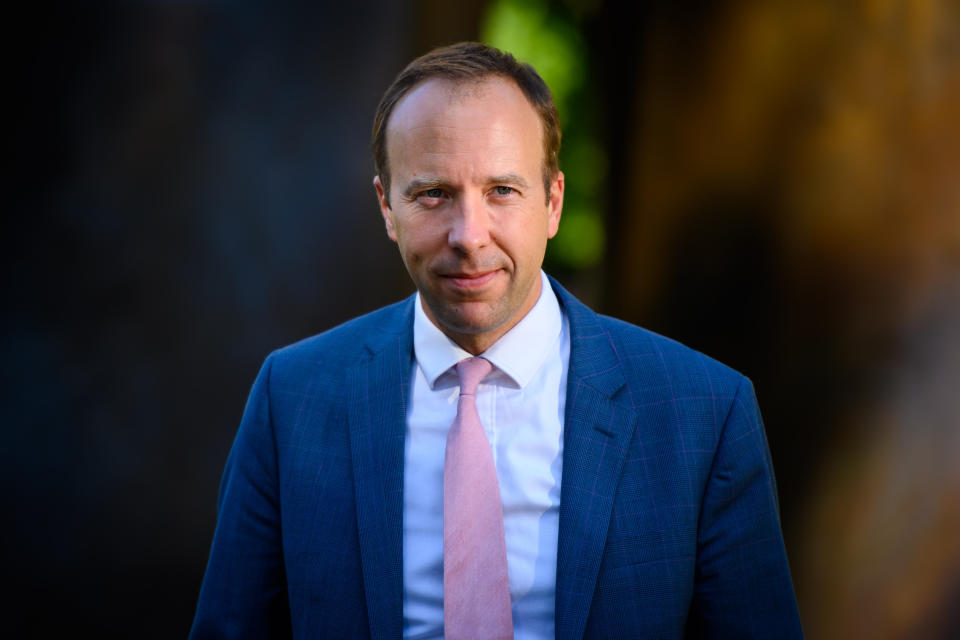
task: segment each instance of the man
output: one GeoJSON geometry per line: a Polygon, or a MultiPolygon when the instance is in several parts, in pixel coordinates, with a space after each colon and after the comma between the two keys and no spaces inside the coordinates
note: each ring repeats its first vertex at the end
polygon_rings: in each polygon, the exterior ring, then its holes
{"type": "Polygon", "coordinates": [[[558,231],[565,180],[558,168],[559,121],[548,89],[533,69],[484,44],[465,43],[428,53],[402,71],[379,104],[374,130],[377,195],[388,235],[397,245],[418,292],[413,297],[271,354],[255,382],[221,485],[218,523],[192,633],[193,637],[360,637],[673,638],[688,637],[789,638],[802,636],[780,530],[773,473],[750,381],[722,365],[665,338],[590,311],[540,271],[547,241],[558,231]]]}

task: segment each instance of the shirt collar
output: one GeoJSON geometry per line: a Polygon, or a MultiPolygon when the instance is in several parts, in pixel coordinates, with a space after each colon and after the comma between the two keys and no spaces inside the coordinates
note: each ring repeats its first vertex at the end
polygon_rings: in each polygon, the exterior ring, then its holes
{"type": "MultiPolygon", "coordinates": [[[[541,293],[535,305],[520,321],[489,348],[480,355],[487,359],[514,385],[521,388],[530,382],[545,360],[559,338],[562,326],[562,313],[555,294],[545,274],[541,269],[541,293]]],[[[452,383],[456,378],[452,372],[445,376],[457,362],[472,355],[455,343],[430,321],[422,307],[422,299],[417,292],[414,322],[414,350],[416,359],[428,383],[432,389],[452,376],[452,383]]]]}

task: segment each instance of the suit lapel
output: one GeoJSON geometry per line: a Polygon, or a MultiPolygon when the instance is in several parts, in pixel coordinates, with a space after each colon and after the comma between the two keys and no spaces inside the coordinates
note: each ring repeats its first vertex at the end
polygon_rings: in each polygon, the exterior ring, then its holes
{"type": "MultiPolygon", "coordinates": [[[[556,638],[582,638],[604,549],[617,483],[637,420],[636,413],[616,396],[626,382],[615,350],[596,315],[550,279],[570,323],[571,344],[566,400],[556,593],[556,638]]],[[[399,638],[402,634],[403,577],[402,572],[403,468],[405,424],[413,356],[412,335],[413,298],[409,298],[394,323],[383,324],[400,328],[372,338],[367,346],[370,357],[345,372],[358,527],[368,617],[372,638],[399,638]]]]}
{"type": "Polygon", "coordinates": [[[404,437],[412,361],[412,323],[413,297],[402,307],[403,313],[391,326],[399,327],[399,333],[386,333],[373,337],[368,345],[371,357],[346,371],[351,450],[362,567],[371,638],[399,638],[402,633],[402,537],[404,437]]]}
{"type": "Polygon", "coordinates": [[[599,323],[597,315],[580,303],[556,283],[552,283],[567,315],[571,332],[571,346],[566,401],[556,591],[556,638],[582,638],[598,574],[619,477],[637,421],[635,412],[625,402],[615,399],[625,382],[619,359],[607,333],[599,323]]]}

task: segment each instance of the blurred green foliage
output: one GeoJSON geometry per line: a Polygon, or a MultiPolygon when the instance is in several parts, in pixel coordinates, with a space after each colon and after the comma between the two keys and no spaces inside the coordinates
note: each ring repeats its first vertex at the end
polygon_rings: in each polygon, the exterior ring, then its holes
{"type": "Polygon", "coordinates": [[[532,64],[551,88],[563,125],[563,141],[559,161],[566,178],[565,202],[558,235],[549,243],[546,261],[549,265],[571,270],[591,267],[600,263],[605,250],[602,195],[606,181],[607,159],[588,119],[589,78],[587,49],[571,15],[559,5],[541,0],[494,0],[489,6],[481,30],[481,39],[488,44],[510,52],[520,60],[532,64]]]}

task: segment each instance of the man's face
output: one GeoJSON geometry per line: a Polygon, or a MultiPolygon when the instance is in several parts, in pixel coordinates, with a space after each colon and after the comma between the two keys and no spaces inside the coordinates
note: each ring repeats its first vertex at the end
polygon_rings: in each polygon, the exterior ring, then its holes
{"type": "Polygon", "coordinates": [[[389,237],[397,243],[406,266],[423,299],[427,316],[447,335],[470,353],[481,353],[517,323],[534,305],[540,293],[540,271],[548,238],[555,236],[560,218],[564,185],[562,172],[552,180],[549,200],[544,192],[542,129],[537,113],[514,82],[493,75],[477,82],[455,83],[440,79],[429,80],[415,88],[396,106],[387,127],[387,153],[391,177],[390,194],[386,194],[378,176],[374,181],[389,237]]]}

